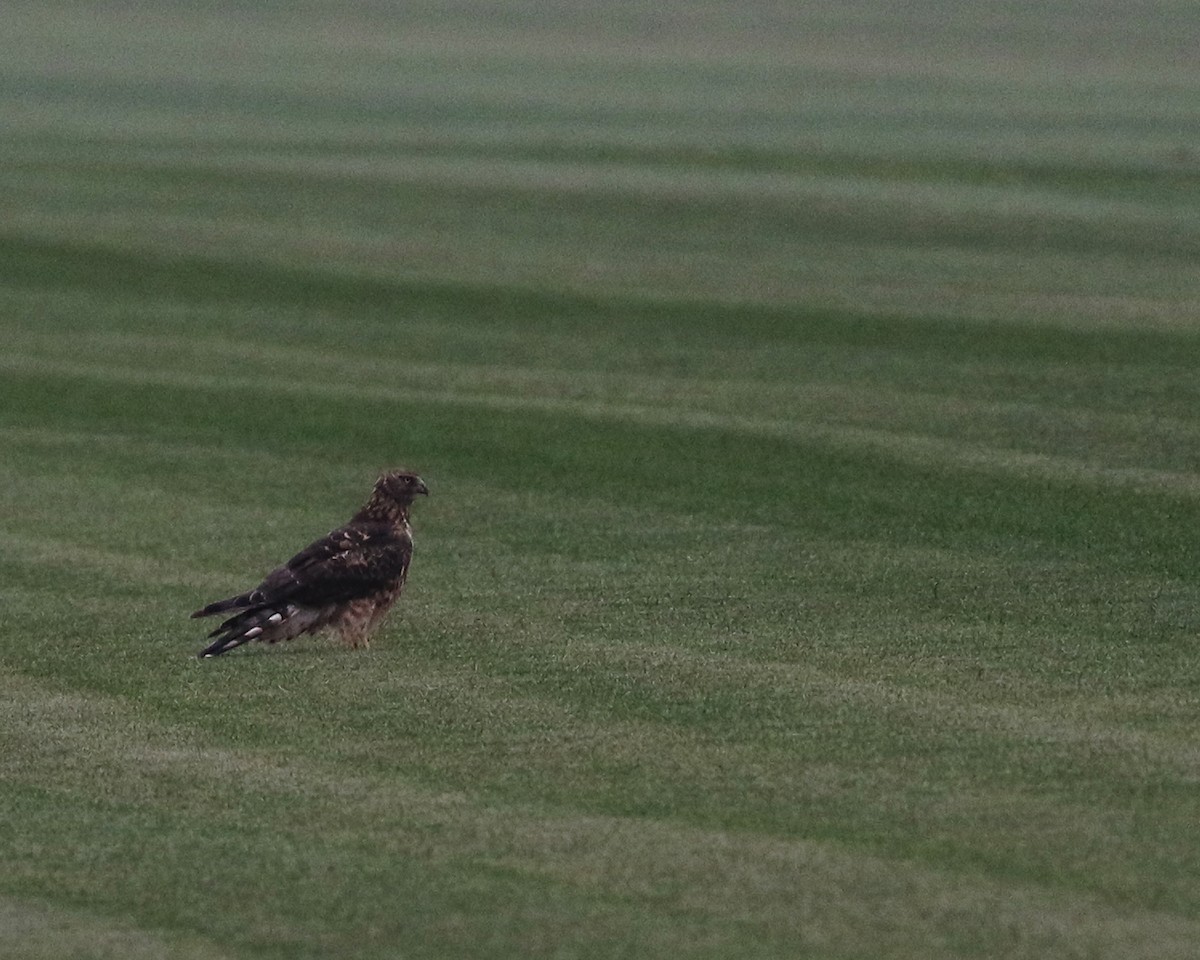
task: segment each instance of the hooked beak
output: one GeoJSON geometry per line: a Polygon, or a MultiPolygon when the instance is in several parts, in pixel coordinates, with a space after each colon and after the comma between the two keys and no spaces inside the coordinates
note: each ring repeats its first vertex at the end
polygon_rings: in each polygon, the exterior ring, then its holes
{"type": "Polygon", "coordinates": [[[415,489],[415,493],[424,495],[428,495],[429,491],[424,481],[418,478],[417,485],[415,489]]]}

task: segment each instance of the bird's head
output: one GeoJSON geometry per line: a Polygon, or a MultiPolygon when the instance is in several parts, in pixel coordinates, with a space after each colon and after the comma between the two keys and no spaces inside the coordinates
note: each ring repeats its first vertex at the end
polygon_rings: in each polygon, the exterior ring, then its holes
{"type": "Polygon", "coordinates": [[[429,491],[425,483],[416,473],[403,469],[395,469],[384,474],[375,482],[374,495],[381,500],[389,500],[400,505],[409,505],[419,495],[428,495],[429,491]]]}

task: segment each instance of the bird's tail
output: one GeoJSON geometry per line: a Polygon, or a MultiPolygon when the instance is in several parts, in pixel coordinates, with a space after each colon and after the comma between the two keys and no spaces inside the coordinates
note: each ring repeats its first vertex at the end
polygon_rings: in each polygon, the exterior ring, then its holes
{"type": "Polygon", "coordinates": [[[251,641],[274,643],[293,638],[318,629],[327,623],[332,612],[330,608],[301,607],[295,604],[280,604],[258,607],[238,613],[223,622],[208,635],[215,640],[199,654],[200,658],[216,657],[251,641]]]}

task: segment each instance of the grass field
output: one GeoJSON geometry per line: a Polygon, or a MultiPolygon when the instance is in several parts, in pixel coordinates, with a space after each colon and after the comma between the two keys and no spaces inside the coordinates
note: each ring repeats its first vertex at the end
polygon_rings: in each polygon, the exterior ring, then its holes
{"type": "Polygon", "coordinates": [[[485,5],[17,3],[0,34],[0,956],[17,960],[315,958],[1188,958],[1200,940],[1200,583],[1200,151],[1194,3],[1070,0],[1054,7],[856,0],[832,6],[703,0],[679,10],[528,0],[485,5]],[[418,467],[433,491],[416,509],[417,550],[406,598],[367,653],[312,639],[197,662],[204,632],[187,613],[240,588],[351,513],[383,466],[418,467]]]}

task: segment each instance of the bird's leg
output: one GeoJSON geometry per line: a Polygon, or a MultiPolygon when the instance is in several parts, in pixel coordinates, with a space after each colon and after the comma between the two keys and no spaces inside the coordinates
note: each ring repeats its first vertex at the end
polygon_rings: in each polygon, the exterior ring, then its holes
{"type": "Polygon", "coordinates": [[[341,642],[344,646],[352,649],[368,646],[368,632],[372,617],[373,604],[360,600],[351,602],[343,615],[338,626],[338,631],[341,642]]]}
{"type": "Polygon", "coordinates": [[[366,633],[364,621],[356,620],[342,625],[338,632],[340,640],[343,646],[353,649],[367,647],[369,643],[366,633]]]}

